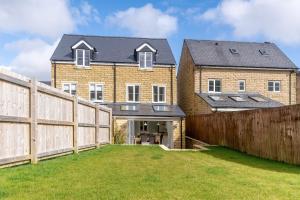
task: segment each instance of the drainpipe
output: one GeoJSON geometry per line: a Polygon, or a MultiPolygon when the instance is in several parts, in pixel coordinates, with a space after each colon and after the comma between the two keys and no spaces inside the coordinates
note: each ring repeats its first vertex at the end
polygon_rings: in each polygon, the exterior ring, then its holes
{"type": "Polygon", "coordinates": [[[181,134],[180,132],[181,136],[181,150],[183,146],[183,140],[182,142],[183,138],[182,140],[183,135],[182,126],[182,117],[180,122],[181,126],[180,124],[181,128],[180,126],[181,134]]]}
{"type": "Polygon", "coordinates": [[[174,99],[173,94],[173,69],[171,66],[171,74],[170,72],[171,78],[171,105],[173,105],[173,97],[174,99]]]}
{"type": "Polygon", "coordinates": [[[202,67],[200,67],[200,71],[199,84],[200,84],[199,87],[199,93],[202,93],[202,67]]]}
{"type": "Polygon", "coordinates": [[[54,86],[56,89],[56,63],[54,63],[54,86]]]}
{"type": "Polygon", "coordinates": [[[289,75],[289,105],[291,105],[291,76],[293,71],[291,71],[289,75]]]}
{"type": "Polygon", "coordinates": [[[116,103],[116,65],[114,62],[113,67],[113,77],[114,85],[113,98],[113,102],[116,103]]]}

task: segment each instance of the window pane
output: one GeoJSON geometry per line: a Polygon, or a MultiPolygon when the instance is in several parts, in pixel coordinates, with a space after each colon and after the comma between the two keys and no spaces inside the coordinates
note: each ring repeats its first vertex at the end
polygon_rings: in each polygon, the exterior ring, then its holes
{"type": "Polygon", "coordinates": [[[72,95],[76,95],[76,84],[71,84],[71,93],[72,95]]]}
{"type": "Polygon", "coordinates": [[[209,82],[209,91],[214,91],[214,82],[215,81],[211,80],[209,82]]]}
{"type": "Polygon", "coordinates": [[[100,100],[101,101],[103,97],[102,96],[102,91],[97,91],[97,100],[100,100]]]}
{"type": "Polygon", "coordinates": [[[102,85],[96,85],[96,90],[98,91],[102,91],[102,85]]]}
{"type": "Polygon", "coordinates": [[[245,82],[244,81],[240,81],[239,84],[239,89],[240,91],[244,91],[245,89],[245,82]]]}
{"type": "Polygon", "coordinates": [[[90,66],[90,51],[89,50],[85,50],[85,64],[83,65],[87,66],[90,66]]]}
{"type": "Polygon", "coordinates": [[[135,86],[135,101],[139,101],[139,86],[135,86]]]}
{"type": "Polygon", "coordinates": [[[280,82],[275,82],[275,91],[280,91],[280,82]]]}
{"type": "Polygon", "coordinates": [[[215,80],[215,92],[221,92],[221,81],[219,80],[215,80]]]}
{"type": "Polygon", "coordinates": [[[160,102],[164,102],[165,100],[165,88],[164,87],[160,87],[159,90],[159,100],[160,102]]]}
{"type": "Polygon", "coordinates": [[[93,100],[91,101],[95,100],[95,84],[90,84],[89,88],[90,92],[90,100],[93,100]]]}
{"type": "Polygon", "coordinates": [[[146,52],[146,67],[152,67],[152,53],[150,52],[146,52]]]}
{"type": "Polygon", "coordinates": [[[77,65],[83,65],[83,50],[76,50],[77,54],[76,58],[77,60],[77,65]]]}
{"type": "Polygon", "coordinates": [[[140,67],[144,68],[145,66],[145,52],[141,52],[140,51],[139,56],[140,67]]]}
{"type": "Polygon", "coordinates": [[[157,86],[153,86],[153,98],[154,102],[158,102],[158,87],[157,86]]]}
{"type": "Polygon", "coordinates": [[[133,92],[133,86],[128,86],[128,101],[134,101],[133,92]]]}
{"type": "Polygon", "coordinates": [[[68,84],[64,84],[63,87],[64,92],[70,93],[70,85],[68,84]]]}
{"type": "Polygon", "coordinates": [[[274,89],[274,84],[273,86],[274,82],[273,81],[269,81],[268,84],[268,91],[273,91],[274,89]]]}

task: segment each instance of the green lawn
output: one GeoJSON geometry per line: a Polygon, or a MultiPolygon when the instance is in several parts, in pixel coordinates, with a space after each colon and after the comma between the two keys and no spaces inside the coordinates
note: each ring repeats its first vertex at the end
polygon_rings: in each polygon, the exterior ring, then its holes
{"type": "Polygon", "coordinates": [[[235,199],[300,199],[300,167],[260,159],[227,149],[219,147],[215,147],[208,151],[198,152],[166,152],[158,147],[132,146],[116,146],[108,146],[95,150],[83,152],[78,155],[72,155],[41,162],[36,165],[26,165],[12,168],[0,169],[0,199],[109,199],[235,199]]]}

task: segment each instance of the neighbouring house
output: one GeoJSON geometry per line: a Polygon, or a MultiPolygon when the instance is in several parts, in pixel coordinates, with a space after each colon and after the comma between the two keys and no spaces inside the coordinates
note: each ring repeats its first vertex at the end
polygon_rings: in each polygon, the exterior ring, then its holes
{"type": "Polygon", "coordinates": [[[273,43],[236,42],[230,41],[210,41],[186,39],[184,40],[178,72],[177,76],[178,82],[178,104],[187,115],[202,114],[208,114],[217,111],[235,111],[262,108],[276,107],[284,105],[296,104],[296,65],[273,43]]]}
{"type": "Polygon", "coordinates": [[[59,88],[67,92],[90,100],[97,103],[106,105],[112,108],[115,142],[119,142],[123,140],[128,144],[163,144],[171,148],[184,148],[185,144],[185,115],[181,109],[177,106],[177,94],[176,63],[169,45],[166,39],[135,38],[131,37],[117,37],[74,35],[63,35],[58,45],[51,58],[52,68],[51,67],[52,86],[59,88]]]}

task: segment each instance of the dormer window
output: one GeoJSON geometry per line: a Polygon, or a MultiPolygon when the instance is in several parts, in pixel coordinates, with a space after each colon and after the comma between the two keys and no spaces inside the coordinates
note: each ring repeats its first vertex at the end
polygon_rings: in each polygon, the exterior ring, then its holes
{"type": "Polygon", "coordinates": [[[90,65],[90,50],[78,49],[76,49],[76,65],[80,67],[89,67],[90,65]]]}
{"type": "Polygon", "coordinates": [[[151,46],[151,45],[147,43],[144,43],[137,48],[135,50],[137,53],[137,59],[139,63],[139,67],[142,69],[145,69],[152,68],[153,64],[154,57],[156,54],[157,50],[151,46]]]}
{"type": "Polygon", "coordinates": [[[75,51],[75,58],[76,66],[81,67],[90,67],[90,63],[91,55],[92,52],[95,52],[95,48],[94,48],[89,44],[85,41],[83,40],[81,40],[77,42],[77,43],[72,46],[72,50],[75,51]]]}
{"type": "Polygon", "coordinates": [[[144,69],[148,68],[152,68],[153,63],[152,60],[153,62],[153,57],[152,52],[140,52],[139,55],[139,64],[140,68],[144,68],[144,69]]]}

